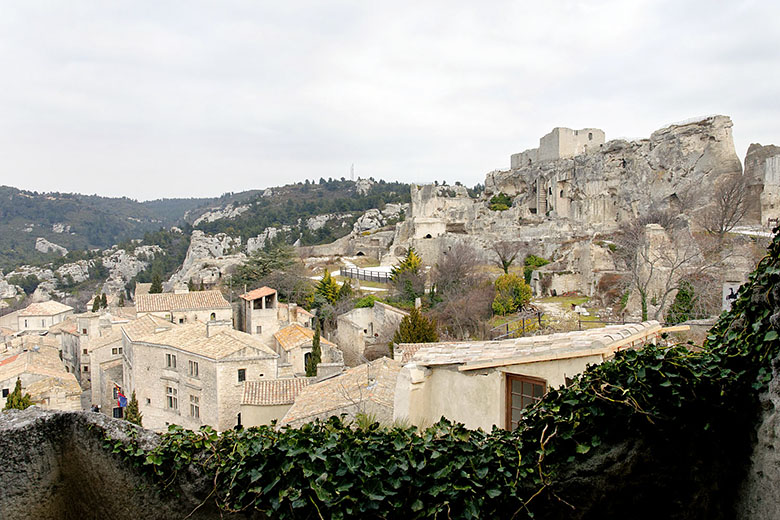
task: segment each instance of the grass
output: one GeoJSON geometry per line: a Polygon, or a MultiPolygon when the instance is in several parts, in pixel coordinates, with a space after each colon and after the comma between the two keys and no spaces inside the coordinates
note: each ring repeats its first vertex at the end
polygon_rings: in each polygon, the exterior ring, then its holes
{"type": "Polygon", "coordinates": [[[361,268],[375,267],[380,265],[379,260],[372,257],[365,256],[361,257],[357,257],[351,261],[358,267],[361,268]]]}

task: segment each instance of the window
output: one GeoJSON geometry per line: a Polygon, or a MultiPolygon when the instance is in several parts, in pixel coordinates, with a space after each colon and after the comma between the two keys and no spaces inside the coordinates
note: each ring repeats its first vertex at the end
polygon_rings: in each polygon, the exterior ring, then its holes
{"type": "Polygon", "coordinates": [[[2,391],[2,396],[3,398],[7,398],[9,394],[9,390],[8,388],[4,388],[2,391]]]}
{"type": "Polygon", "coordinates": [[[256,334],[262,334],[262,326],[257,326],[256,329],[256,334]]]}
{"type": "Polygon", "coordinates": [[[517,428],[519,419],[523,409],[538,402],[546,392],[546,380],[520,376],[515,376],[507,374],[507,379],[506,402],[506,424],[507,428],[513,430],[517,428]]]}
{"type": "Polygon", "coordinates": [[[246,369],[242,368],[243,369],[238,369],[238,382],[244,382],[246,378],[246,369]]]}
{"type": "Polygon", "coordinates": [[[118,399],[118,390],[116,386],[114,387],[113,388],[113,399],[118,399]]]}
{"type": "Polygon", "coordinates": [[[199,397],[194,395],[190,395],[190,415],[195,418],[199,418],[199,397]]]}
{"type": "Polygon", "coordinates": [[[151,402],[150,398],[146,398],[146,404],[149,405],[151,404],[151,402]]]}
{"type": "Polygon", "coordinates": [[[122,408],[120,407],[117,407],[113,408],[113,418],[116,418],[121,419],[123,416],[122,408]]]}
{"type": "Polygon", "coordinates": [[[199,366],[198,362],[193,361],[189,361],[189,374],[190,376],[195,378],[199,377],[199,366]]]}
{"type": "Polygon", "coordinates": [[[210,320],[212,321],[216,320],[216,313],[211,313],[210,316],[210,320]]]}
{"type": "Polygon", "coordinates": [[[83,372],[85,372],[85,373],[89,371],[89,367],[86,365],[84,365],[83,368],[83,372]]]}
{"type": "Polygon", "coordinates": [[[82,329],[82,334],[87,335],[87,329],[85,328],[82,329]]]}
{"type": "Polygon", "coordinates": [[[42,319],[41,322],[41,326],[45,328],[46,327],[45,320],[46,319],[42,319]]]}
{"type": "Polygon", "coordinates": [[[177,389],[170,387],[166,387],[167,403],[167,408],[174,410],[178,410],[178,399],[177,395],[178,393],[177,389]]]}
{"type": "Polygon", "coordinates": [[[176,367],[176,355],[172,354],[166,354],[166,367],[169,368],[175,369],[176,367]]]}
{"type": "Polygon", "coordinates": [[[122,354],[122,347],[113,347],[112,350],[112,355],[117,355],[122,354]]]}
{"type": "Polygon", "coordinates": [[[179,318],[178,322],[180,323],[178,324],[183,324],[184,322],[184,318],[179,318]]]}
{"type": "Polygon", "coordinates": [[[27,328],[28,328],[28,321],[26,318],[24,321],[24,327],[27,328]]]}
{"type": "Polygon", "coordinates": [[[591,140],[593,139],[593,134],[594,133],[590,132],[588,134],[588,139],[591,140]]]}

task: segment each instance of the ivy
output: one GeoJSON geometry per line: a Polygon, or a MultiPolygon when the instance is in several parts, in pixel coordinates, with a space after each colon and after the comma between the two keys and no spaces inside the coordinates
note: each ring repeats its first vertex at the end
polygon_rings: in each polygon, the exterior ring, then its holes
{"type": "Polygon", "coordinates": [[[260,427],[217,434],[208,427],[193,433],[173,426],[154,450],[144,451],[136,443],[106,440],[106,446],[156,479],[162,492],[173,491],[181,471],[195,464],[215,483],[210,498],[225,512],[244,512],[264,518],[454,518],[529,518],[548,501],[566,502],[556,491],[556,479],[574,463],[588,459],[603,445],[666,432],[686,438],[713,439],[732,425],[754,422],[758,394],[771,379],[771,360],[780,353],[780,338],[770,322],[774,309],[780,308],[780,239],[775,238],[768,253],[740,291],[731,311],[722,315],[700,350],[686,345],[620,351],[612,361],[591,367],[567,386],[552,390],[534,406],[526,410],[518,430],[473,431],[443,419],[429,428],[365,426],[351,425],[336,417],[295,428],[260,427]]]}

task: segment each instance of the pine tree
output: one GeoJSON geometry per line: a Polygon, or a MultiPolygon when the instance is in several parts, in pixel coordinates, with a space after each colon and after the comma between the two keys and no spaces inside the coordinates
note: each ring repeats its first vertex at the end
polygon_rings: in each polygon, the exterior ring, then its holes
{"type": "Polygon", "coordinates": [[[124,307],[125,303],[124,289],[119,293],[118,307],[124,307]]]}
{"type": "Polygon", "coordinates": [[[329,303],[334,303],[338,300],[339,287],[336,281],[333,280],[328,270],[325,269],[324,273],[315,290],[315,294],[320,296],[329,303]]]}
{"type": "Polygon", "coordinates": [[[100,308],[101,303],[101,299],[100,295],[96,294],[94,297],[92,308],[92,312],[98,312],[100,308]]]}
{"type": "Polygon", "coordinates": [[[125,420],[132,423],[142,426],[142,415],[139,410],[139,406],[136,397],[135,391],[132,392],[131,398],[125,410],[125,420]]]}
{"type": "Polygon", "coordinates": [[[435,342],[439,340],[435,320],[429,320],[426,316],[422,315],[419,309],[415,307],[411,310],[409,314],[402,319],[397,330],[394,335],[391,345],[402,343],[420,343],[435,342]]]}
{"type": "Polygon", "coordinates": [[[321,351],[320,338],[321,334],[319,321],[317,321],[315,332],[313,338],[311,355],[306,365],[306,377],[313,377],[317,375],[317,367],[321,360],[321,351]]]}
{"type": "Polygon", "coordinates": [[[201,280],[198,290],[201,291],[205,291],[205,285],[203,281],[201,280]]]}
{"type": "Polygon", "coordinates": [[[108,307],[107,298],[106,294],[104,293],[102,293],[100,304],[101,308],[105,309],[106,308],[108,307]]]}
{"type": "Polygon", "coordinates": [[[149,294],[155,294],[162,293],[163,289],[160,275],[158,273],[154,273],[152,281],[152,284],[149,290],[149,294]]]}
{"type": "Polygon", "coordinates": [[[420,257],[416,252],[413,247],[408,247],[405,257],[399,264],[392,269],[390,279],[395,282],[399,276],[405,273],[419,274],[422,265],[422,261],[420,257]]]}
{"type": "Polygon", "coordinates": [[[14,390],[8,395],[4,410],[15,409],[23,410],[32,405],[30,394],[23,394],[21,381],[18,377],[14,390]]]}
{"type": "Polygon", "coordinates": [[[192,279],[190,279],[187,284],[188,290],[189,292],[193,292],[197,289],[196,288],[195,284],[192,279]]]}

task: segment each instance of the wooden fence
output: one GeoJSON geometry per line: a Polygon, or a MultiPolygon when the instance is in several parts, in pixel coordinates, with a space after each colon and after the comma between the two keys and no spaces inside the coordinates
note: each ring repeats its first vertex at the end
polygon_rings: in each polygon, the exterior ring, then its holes
{"type": "Polygon", "coordinates": [[[341,275],[350,278],[360,280],[381,283],[390,283],[390,274],[383,271],[374,271],[358,268],[344,268],[339,270],[341,275]]]}

